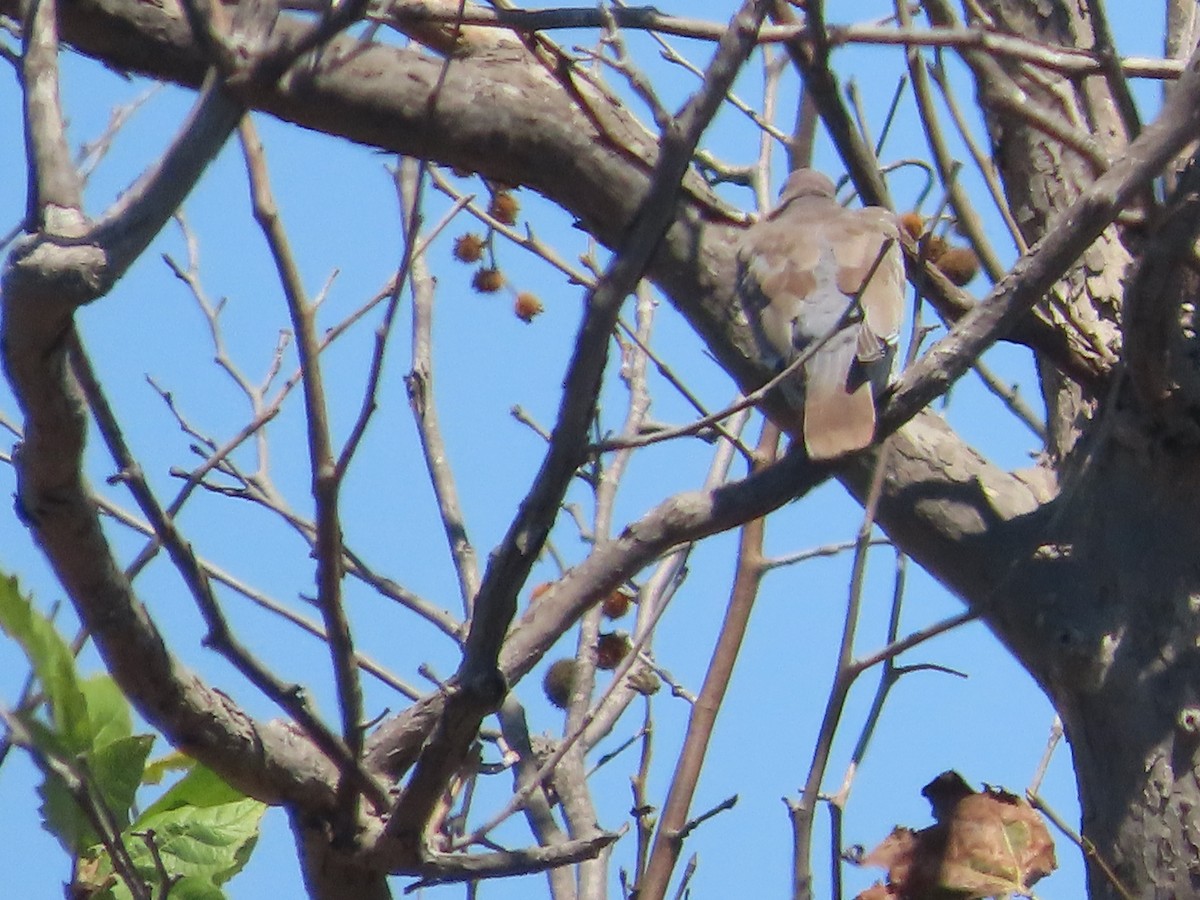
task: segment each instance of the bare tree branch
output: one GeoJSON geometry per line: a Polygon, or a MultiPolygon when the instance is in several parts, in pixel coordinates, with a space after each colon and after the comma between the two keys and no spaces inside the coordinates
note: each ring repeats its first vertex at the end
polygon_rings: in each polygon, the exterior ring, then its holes
{"type": "Polygon", "coordinates": [[[546,459],[501,546],[492,556],[479,591],[458,677],[462,690],[450,698],[438,731],[422,751],[407,791],[388,823],[388,833],[405,843],[418,842],[435,798],[458,763],[483,716],[496,708],[507,689],[497,666],[502,643],[515,611],[515,595],[541,549],[569,481],[580,464],[605,362],[607,345],[622,302],[642,276],[663,233],[673,218],[675,199],[695,147],[742,64],[754,47],[754,38],[765,14],[762,0],[751,0],[738,12],[709,69],[704,84],[662,138],[662,151],[649,187],[611,265],[588,298],[585,317],[567,373],[559,417],[546,459]]]}
{"type": "Polygon", "coordinates": [[[334,455],[316,324],[316,306],[309,301],[271,190],[264,152],[253,124],[245,117],[238,128],[249,178],[254,216],[263,231],[276,267],[294,328],[301,369],[311,473],[311,485],[315,506],[317,604],[324,622],[338,696],[342,737],[352,767],[342,766],[343,778],[339,785],[338,816],[334,828],[334,842],[348,841],[358,821],[358,791],[363,791],[379,811],[389,805],[385,793],[369,790],[370,781],[357,776],[358,761],[362,754],[364,722],[362,690],[356,665],[354,644],[342,591],[344,550],[339,505],[344,469],[334,455]]]}
{"type": "MultiPolygon", "coordinates": [[[[740,541],[737,571],[728,606],[704,681],[689,719],[687,731],[658,826],[653,847],[644,873],[638,884],[638,896],[644,900],[661,900],[665,895],[672,872],[681,852],[686,833],[689,829],[688,816],[695,787],[698,782],[716,719],[740,651],[765,568],[762,564],[762,548],[765,525],[762,519],[755,519],[743,527],[740,541]]],[[[758,445],[759,467],[771,465],[777,455],[780,431],[768,422],[764,426],[758,445]]]]}
{"type": "Polygon", "coordinates": [[[26,23],[22,61],[22,79],[25,85],[25,133],[30,155],[27,230],[44,228],[57,235],[76,236],[83,227],[81,182],[70,156],[60,102],[57,59],[59,47],[57,3],[53,0],[44,0],[30,6],[31,15],[26,23]]]}
{"type": "MultiPolygon", "coordinates": [[[[461,595],[464,616],[469,616],[479,589],[479,573],[474,549],[469,537],[453,473],[450,467],[437,413],[432,356],[432,335],[434,285],[423,257],[413,255],[409,269],[409,278],[413,300],[412,325],[412,365],[405,382],[412,411],[452,557],[461,595]]],[[[408,170],[412,165],[406,159],[397,175],[403,220],[408,237],[405,247],[410,246],[417,236],[418,199],[414,173],[408,170]]]]}

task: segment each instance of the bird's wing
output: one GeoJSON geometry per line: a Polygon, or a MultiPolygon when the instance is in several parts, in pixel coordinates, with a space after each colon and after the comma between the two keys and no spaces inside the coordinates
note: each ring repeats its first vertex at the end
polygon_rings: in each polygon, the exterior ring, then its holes
{"type": "Polygon", "coordinates": [[[816,204],[798,201],[788,206],[788,215],[773,216],[759,221],[745,235],[738,253],[742,277],[739,285],[742,301],[756,318],[760,335],[775,354],[785,363],[793,356],[795,348],[794,322],[805,313],[805,304],[817,288],[817,271],[825,241],[818,219],[803,215],[804,209],[816,204]]]}
{"type": "Polygon", "coordinates": [[[837,281],[840,290],[851,297],[858,295],[865,322],[871,334],[863,335],[865,346],[860,347],[860,359],[878,358],[881,352],[880,342],[893,340],[898,334],[903,315],[904,281],[903,257],[898,240],[898,227],[893,214],[881,208],[870,207],[857,210],[842,210],[839,217],[826,225],[838,267],[837,281]],[[863,356],[873,343],[874,357],[863,356]]]}

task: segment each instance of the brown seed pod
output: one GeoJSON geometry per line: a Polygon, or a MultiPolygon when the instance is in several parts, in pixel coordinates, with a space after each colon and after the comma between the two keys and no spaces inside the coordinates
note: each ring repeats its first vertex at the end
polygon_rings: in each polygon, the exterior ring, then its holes
{"type": "Polygon", "coordinates": [[[629,676],[629,684],[637,692],[645,696],[654,695],[661,687],[661,681],[658,675],[647,666],[644,665],[633,670],[629,676]]]}
{"type": "Polygon", "coordinates": [[[573,658],[562,658],[551,664],[543,679],[543,689],[548,700],[559,709],[567,709],[575,684],[577,663],[573,658]]]}
{"type": "Polygon", "coordinates": [[[626,588],[616,588],[602,600],[602,609],[604,616],[610,619],[616,619],[625,615],[634,601],[634,594],[626,588]]]}
{"type": "Polygon", "coordinates": [[[596,665],[598,669],[609,671],[616,668],[632,649],[632,644],[628,634],[622,631],[600,633],[596,647],[596,665]]]}
{"type": "Polygon", "coordinates": [[[900,226],[911,236],[914,241],[919,240],[924,231],[925,225],[924,219],[919,212],[913,211],[902,213],[899,217],[900,226]]]}
{"type": "Polygon", "coordinates": [[[517,293],[514,303],[514,314],[525,323],[529,323],[544,310],[544,306],[535,294],[527,291],[517,293]]]}
{"type": "Polygon", "coordinates": [[[927,234],[921,240],[919,246],[921,255],[924,259],[928,260],[936,265],[941,256],[949,249],[949,245],[943,237],[932,234],[927,234]]]}
{"type": "Polygon", "coordinates": [[[471,263],[478,262],[482,257],[485,244],[484,240],[480,235],[472,233],[464,233],[455,239],[453,253],[454,257],[462,262],[471,263]]]}
{"type": "Polygon", "coordinates": [[[969,283],[979,271],[980,264],[977,255],[968,247],[949,247],[935,261],[936,267],[955,285],[962,287],[969,283]]]}
{"type": "Polygon", "coordinates": [[[505,225],[515,225],[520,207],[519,203],[514,196],[506,191],[498,191],[492,195],[488,210],[488,214],[505,225]]]}
{"type": "Polygon", "coordinates": [[[472,288],[479,293],[494,293],[500,290],[504,283],[503,273],[497,268],[491,267],[484,267],[477,270],[472,279],[472,288]]]}

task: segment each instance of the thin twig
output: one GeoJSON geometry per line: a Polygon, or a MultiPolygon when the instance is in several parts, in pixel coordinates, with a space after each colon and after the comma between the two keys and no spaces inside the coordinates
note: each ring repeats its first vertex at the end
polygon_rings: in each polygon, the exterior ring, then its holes
{"type": "Polygon", "coordinates": [[[1041,785],[1047,771],[1055,750],[1063,736],[1063,728],[1061,718],[1056,714],[1049,730],[1046,747],[1038,766],[1031,780],[1027,794],[1036,794],[1040,791],[1041,785]]]}
{"type": "MultiPolygon", "coordinates": [[[[796,564],[817,558],[832,557],[854,549],[858,544],[857,540],[837,542],[771,558],[764,558],[761,562],[763,569],[768,571],[772,569],[796,564]]],[[[869,546],[891,546],[891,539],[881,536],[871,538],[869,546]]]]}
{"type": "MultiPolygon", "coordinates": [[[[685,736],[659,824],[652,852],[643,878],[639,885],[639,899],[660,900],[664,895],[687,834],[696,824],[686,821],[719,712],[740,651],[764,571],[761,563],[765,522],[758,518],[743,527],[739,546],[737,568],[728,606],[697,701],[692,707],[685,736]]],[[[771,465],[777,456],[781,434],[778,428],[768,421],[764,423],[756,453],[759,468],[771,465]]]]}
{"type": "MultiPolygon", "coordinates": [[[[250,182],[253,211],[267,241],[279,275],[296,336],[296,345],[300,360],[315,511],[317,601],[325,626],[335,678],[344,744],[356,768],[363,749],[363,700],[350,625],[343,606],[342,581],[344,574],[342,532],[338,505],[344,470],[333,451],[324,384],[319,360],[320,348],[315,319],[315,308],[310,305],[272,194],[263,148],[251,119],[246,116],[239,125],[242,150],[250,182]]],[[[347,839],[357,820],[358,784],[344,768],[338,790],[340,820],[334,829],[347,839]]]]}
{"type": "MultiPolygon", "coordinates": [[[[524,32],[605,27],[608,16],[621,28],[717,42],[725,31],[724,23],[661,14],[651,7],[614,7],[611,12],[585,8],[533,9],[489,9],[477,5],[468,11],[445,10],[409,5],[387,9],[386,20],[399,23],[445,23],[509,29],[524,32]]],[[[1056,46],[977,26],[918,28],[865,24],[839,25],[825,24],[821,39],[830,48],[857,44],[943,47],[980,51],[1031,63],[1047,70],[1071,77],[1104,74],[1104,62],[1094,53],[1084,49],[1056,46]]],[[[1136,57],[1117,60],[1125,76],[1170,80],[1178,77],[1183,67],[1179,60],[1136,57]]],[[[765,26],[757,39],[760,44],[795,42],[815,43],[818,39],[804,24],[765,26]]],[[[309,9],[320,0],[287,0],[286,8],[309,9]]]]}
{"type": "Polygon", "coordinates": [[[734,794],[687,822],[679,832],[679,837],[682,841],[701,825],[722,812],[729,811],[735,807],[739,799],[738,795],[734,794]]]}
{"type": "MultiPolygon", "coordinates": [[[[689,543],[675,548],[660,561],[639,592],[637,619],[631,653],[640,655],[649,647],[658,623],[682,585],[687,573],[687,563],[695,544],[689,543]]],[[[609,733],[635,694],[626,683],[622,692],[608,691],[597,703],[594,717],[582,739],[585,747],[592,748],[609,733]]],[[[722,440],[713,455],[704,483],[705,489],[713,489],[728,482],[730,467],[734,458],[734,443],[722,440]]],[[[672,688],[673,695],[689,699],[670,674],[652,660],[643,660],[644,664],[650,665],[672,688]]],[[[731,423],[731,430],[738,436],[750,419],[750,411],[745,411],[731,423]]],[[[624,673],[623,667],[619,667],[613,678],[613,685],[618,684],[624,673]]]]}
{"type": "MultiPolygon", "coordinates": [[[[950,177],[955,163],[947,145],[934,106],[929,73],[924,56],[911,47],[907,54],[907,64],[917,108],[930,149],[942,183],[947,186],[950,204],[958,224],[991,279],[995,281],[1002,276],[1004,268],[986,235],[982,222],[960,179],[950,177]]],[[[907,26],[910,14],[909,7],[905,0],[896,0],[895,5],[898,21],[907,26]]]]}
{"type": "Polygon", "coordinates": [[[458,496],[457,487],[442,433],[435,400],[432,333],[434,302],[434,285],[423,255],[414,255],[411,251],[419,233],[420,211],[418,206],[421,177],[426,170],[424,165],[405,159],[394,175],[401,202],[401,218],[405,234],[405,258],[401,268],[407,270],[413,302],[411,367],[404,380],[420,443],[457,577],[464,616],[469,619],[479,584],[478,565],[458,496]]]}
{"type": "Polygon", "coordinates": [[[366,794],[379,809],[387,794],[363,769],[349,750],[317,717],[304,693],[281,681],[256,659],[231,631],[218,603],[206,570],[201,566],[192,546],[179,532],[173,519],[161,506],[146,481],[140,466],[130,452],[111,408],[77,337],[72,334],[70,352],[72,370],[87,399],[98,428],[118,468],[120,481],[128,488],[192,594],[209,630],[206,643],[226,658],[261,691],[291,715],[321,750],[326,753],[343,774],[366,794]]]}
{"type": "Polygon", "coordinates": [[[1047,432],[1044,420],[1033,411],[1021,396],[1019,386],[1015,384],[1006,384],[983,362],[977,361],[972,368],[988,390],[994,395],[1044,444],[1047,438],[1047,432]]]}
{"type": "Polygon", "coordinates": [[[1085,0],[1094,37],[1093,52],[1101,66],[1111,94],[1122,120],[1127,140],[1135,139],[1141,131],[1141,119],[1126,74],[1123,70],[1109,23],[1103,0],[1085,0]]]}
{"type": "Polygon", "coordinates": [[[850,689],[861,670],[855,664],[853,653],[854,640],[859,623],[863,587],[871,534],[887,468],[890,444],[884,443],[878,454],[864,508],[864,515],[858,531],[842,633],[835,670],[821,725],[815,742],[808,774],[799,802],[787,802],[793,827],[793,896],[798,899],[812,897],[811,842],[817,802],[832,748],[833,740],[840,723],[845,701],[850,689]]]}

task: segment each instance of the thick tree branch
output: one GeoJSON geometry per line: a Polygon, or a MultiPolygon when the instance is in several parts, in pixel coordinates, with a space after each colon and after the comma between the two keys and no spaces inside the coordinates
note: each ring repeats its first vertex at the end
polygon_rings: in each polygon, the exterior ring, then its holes
{"type": "MultiPolygon", "coordinates": [[[[614,7],[603,11],[593,8],[565,7],[538,9],[494,8],[454,2],[434,6],[425,0],[405,0],[369,14],[392,24],[407,34],[419,27],[434,24],[472,28],[488,27],[525,34],[563,29],[603,29],[611,21],[617,29],[643,31],[716,42],[724,33],[726,24],[715,21],[663,14],[651,6],[614,7]]],[[[896,27],[871,23],[827,26],[825,40],[831,48],[855,45],[918,46],[981,50],[998,56],[1026,61],[1046,70],[1070,77],[1105,73],[1108,63],[1086,49],[1064,46],[1055,46],[977,26],[946,28],[896,27]]],[[[1129,56],[1115,61],[1125,76],[1171,80],[1178,76],[1183,66],[1176,60],[1129,56]]],[[[800,24],[764,26],[759,35],[760,45],[812,40],[806,25],[800,24]]],[[[287,0],[282,7],[292,11],[324,12],[322,0],[287,0]]]]}
{"type": "MultiPolygon", "coordinates": [[[[512,47],[453,60],[442,72],[442,62],[408,51],[341,38],[332,42],[326,57],[335,61],[304,80],[287,80],[277,88],[246,85],[240,99],[304,126],[407,155],[431,158],[512,184],[527,184],[562,205],[602,242],[614,248],[631,218],[656,153],[653,137],[612,103],[580,82],[573,87],[588,102],[585,110],[527,54],[512,47]],[[561,166],[544,166],[547,157],[562,161],[561,166]],[[437,104],[427,102],[440,85],[437,104]]],[[[741,218],[714,198],[697,180],[688,178],[688,191],[695,203],[686,209],[659,249],[649,275],[678,303],[727,369],[745,385],[762,380],[747,333],[728,327],[737,318],[730,301],[731,234],[716,226],[741,218]]],[[[108,0],[107,14],[71,8],[64,17],[64,28],[73,43],[102,55],[111,63],[187,84],[195,84],[204,72],[189,32],[168,16],[138,8],[139,19],[110,18],[128,9],[125,0],[108,0]],[[118,41],[96,39],[110,33],[116,23],[135,36],[118,41]]],[[[1014,329],[1014,337],[1044,352],[1075,377],[1092,382],[1099,374],[1094,361],[1078,358],[1048,327],[1029,318],[1014,329]]],[[[963,309],[964,298],[927,277],[923,288],[942,298],[944,310],[963,309]]],[[[285,19],[278,22],[275,35],[282,45],[301,39],[303,26],[285,19]]],[[[865,163],[858,182],[861,193],[871,176],[865,163]]]]}
{"type": "Polygon", "coordinates": [[[603,832],[585,839],[572,840],[546,847],[538,847],[515,851],[503,851],[466,855],[439,854],[430,859],[422,868],[422,880],[411,887],[410,890],[441,884],[531,874],[592,859],[618,839],[622,833],[603,832]]]}
{"type": "MultiPolygon", "coordinates": [[[[1043,683],[1048,663],[1046,652],[1054,639],[1050,624],[1037,613],[1038,603],[1055,579],[1062,577],[1056,560],[1043,560],[1031,565],[1041,544],[1052,539],[1047,527],[1053,516],[1052,486],[1039,480],[1035,469],[1026,479],[1001,471],[965,444],[941,418],[925,411],[889,438],[888,468],[875,517],[894,543],[956,595],[968,602],[1033,675],[1043,683]]],[[[840,473],[841,481],[863,502],[868,495],[877,450],[854,458],[840,473]]]]}
{"type": "Polygon", "coordinates": [[[1193,447],[1200,438],[1196,415],[1200,405],[1200,385],[1197,381],[1195,359],[1197,338],[1195,300],[1200,279],[1200,263],[1196,255],[1196,237],[1200,230],[1200,158],[1194,155],[1189,166],[1182,171],[1158,228],[1149,235],[1127,294],[1123,329],[1127,368],[1131,384],[1140,402],[1140,413],[1146,417],[1155,433],[1161,433],[1170,443],[1182,442],[1193,447]]]}
{"type": "Polygon", "coordinates": [[[29,3],[23,38],[22,78],[24,85],[25,139],[30,165],[28,191],[27,227],[31,230],[36,226],[74,237],[82,224],[82,184],[68,149],[59,93],[58,70],[59,38],[57,20],[58,13],[56,0],[35,0],[29,3]]]}
{"type": "Polygon", "coordinates": [[[105,249],[108,257],[107,284],[113,284],[139,256],[175,213],[200,176],[222,147],[243,114],[243,108],[212,79],[205,84],[200,97],[173,143],[156,165],[149,169],[89,230],[88,239],[105,249]]]}

